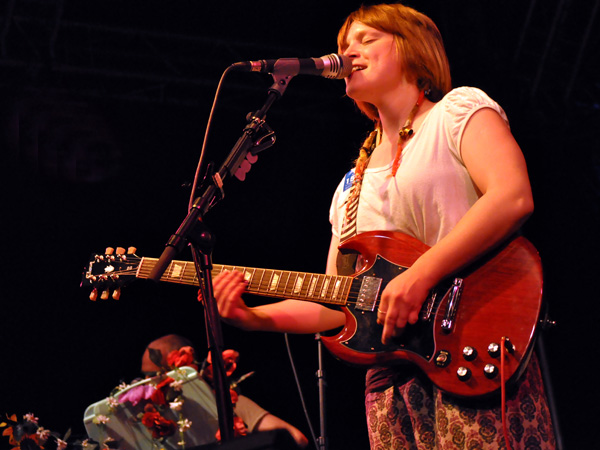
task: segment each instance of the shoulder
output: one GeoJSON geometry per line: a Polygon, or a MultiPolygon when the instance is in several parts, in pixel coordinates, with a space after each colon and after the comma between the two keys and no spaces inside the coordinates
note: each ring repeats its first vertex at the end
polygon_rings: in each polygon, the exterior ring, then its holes
{"type": "Polygon", "coordinates": [[[454,89],[447,93],[439,103],[445,114],[449,114],[456,117],[457,120],[463,119],[480,109],[485,108],[490,108],[495,110],[507,121],[506,114],[500,105],[481,89],[473,87],[463,86],[454,89]]]}
{"type": "Polygon", "coordinates": [[[459,150],[465,129],[471,118],[476,112],[486,108],[496,111],[504,121],[508,124],[507,116],[501,106],[480,89],[472,87],[458,87],[449,92],[436,104],[436,108],[438,116],[438,123],[446,132],[453,144],[452,147],[459,150]]]}

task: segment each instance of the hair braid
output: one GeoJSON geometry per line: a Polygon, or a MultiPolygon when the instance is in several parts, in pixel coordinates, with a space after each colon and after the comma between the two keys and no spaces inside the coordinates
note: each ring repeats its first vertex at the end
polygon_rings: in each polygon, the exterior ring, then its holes
{"type": "Polygon", "coordinates": [[[362,182],[364,173],[371,155],[377,143],[377,139],[380,132],[380,126],[377,122],[375,129],[369,133],[359,150],[359,155],[355,162],[355,171],[352,189],[348,198],[346,201],[346,216],[348,219],[348,214],[350,206],[360,194],[360,189],[362,182]]]}

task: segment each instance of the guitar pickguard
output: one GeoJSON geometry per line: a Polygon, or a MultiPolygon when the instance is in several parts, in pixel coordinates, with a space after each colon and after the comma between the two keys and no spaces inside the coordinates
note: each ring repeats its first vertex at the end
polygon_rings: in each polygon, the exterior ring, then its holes
{"type": "Polygon", "coordinates": [[[395,339],[393,344],[384,345],[381,341],[383,326],[377,323],[377,308],[379,304],[381,293],[387,284],[395,277],[408,268],[393,263],[378,254],[373,265],[354,280],[359,286],[363,277],[374,277],[382,280],[380,288],[372,310],[364,310],[360,303],[347,306],[348,310],[356,322],[356,330],[350,338],[339,342],[355,352],[362,352],[371,354],[376,353],[386,353],[401,350],[411,352],[429,361],[433,357],[435,348],[433,328],[433,319],[436,310],[439,305],[439,299],[433,306],[432,318],[428,320],[420,320],[417,324],[407,326],[402,335],[395,339]]]}

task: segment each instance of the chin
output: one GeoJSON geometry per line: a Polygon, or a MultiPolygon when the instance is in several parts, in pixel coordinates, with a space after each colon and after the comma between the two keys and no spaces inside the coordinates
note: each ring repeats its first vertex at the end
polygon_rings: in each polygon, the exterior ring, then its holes
{"type": "Polygon", "coordinates": [[[369,96],[364,91],[346,86],[346,95],[350,98],[355,101],[359,101],[366,102],[370,103],[369,96]]]}

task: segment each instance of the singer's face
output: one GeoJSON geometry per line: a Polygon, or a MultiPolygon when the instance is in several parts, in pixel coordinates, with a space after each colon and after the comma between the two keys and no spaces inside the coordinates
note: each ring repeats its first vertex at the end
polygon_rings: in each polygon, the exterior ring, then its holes
{"type": "Polygon", "coordinates": [[[346,80],[346,92],[348,96],[358,101],[362,101],[378,105],[405,81],[393,34],[383,32],[359,22],[353,22],[346,37],[345,47],[339,49],[342,53],[351,58],[353,63],[353,72],[346,80]]]}

